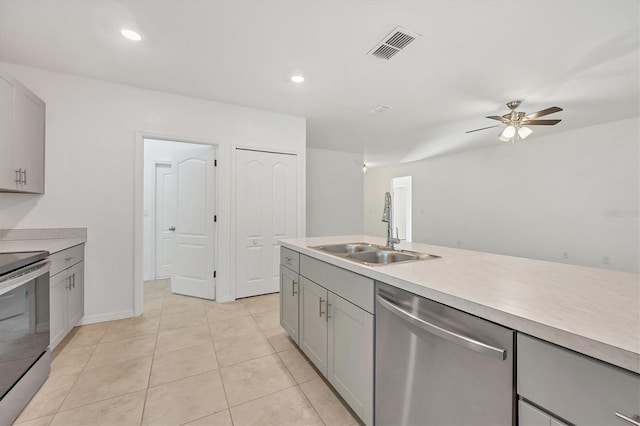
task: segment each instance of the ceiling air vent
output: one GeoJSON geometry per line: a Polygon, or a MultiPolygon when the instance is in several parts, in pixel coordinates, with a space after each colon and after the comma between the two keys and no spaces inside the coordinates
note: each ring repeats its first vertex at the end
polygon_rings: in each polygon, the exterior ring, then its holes
{"type": "Polygon", "coordinates": [[[403,49],[418,37],[420,37],[419,34],[409,31],[399,26],[392,31],[379,43],[367,53],[371,55],[385,60],[389,60],[401,50],[403,49]]]}

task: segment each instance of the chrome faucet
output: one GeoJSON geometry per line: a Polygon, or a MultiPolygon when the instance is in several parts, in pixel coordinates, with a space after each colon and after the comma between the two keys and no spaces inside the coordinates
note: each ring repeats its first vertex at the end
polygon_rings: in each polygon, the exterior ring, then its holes
{"type": "Polygon", "coordinates": [[[390,192],[386,192],[385,197],[385,202],[383,214],[382,218],[382,222],[386,222],[388,224],[387,229],[387,240],[386,247],[393,250],[394,248],[394,244],[399,244],[401,240],[393,237],[393,217],[392,200],[390,192]]]}

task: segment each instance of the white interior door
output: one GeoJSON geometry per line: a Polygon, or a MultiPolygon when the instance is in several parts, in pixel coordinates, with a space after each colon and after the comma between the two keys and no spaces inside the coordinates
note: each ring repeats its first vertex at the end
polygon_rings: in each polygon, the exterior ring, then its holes
{"type": "Polygon", "coordinates": [[[253,151],[238,149],[236,153],[236,298],[279,292],[280,254],[279,239],[297,236],[297,157],[293,155],[253,151]]]}
{"type": "Polygon", "coordinates": [[[173,175],[173,170],[170,164],[156,164],[155,191],[155,279],[170,277],[172,270],[174,242],[173,240],[176,221],[176,212],[175,188],[172,183],[173,175]]]}
{"type": "Polygon", "coordinates": [[[214,221],[215,209],[215,170],[214,166],[215,152],[211,146],[200,149],[185,151],[174,155],[172,164],[173,172],[173,185],[176,196],[176,215],[174,237],[174,254],[171,278],[171,291],[175,293],[214,300],[215,296],[214,268],[215,264],[215,225],[214,221]]]}

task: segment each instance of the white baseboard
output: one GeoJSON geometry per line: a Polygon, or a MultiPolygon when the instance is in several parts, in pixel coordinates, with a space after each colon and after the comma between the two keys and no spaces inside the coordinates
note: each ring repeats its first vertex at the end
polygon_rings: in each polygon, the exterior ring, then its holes
{"type": "Polygon", "coordinates": [[[114,312],[102,314],[86,315],[81,319],[78,325],[86,325],[104,322],[130,318],[134,317],[134,310],[128,310],[124,311],[114,312]]]}

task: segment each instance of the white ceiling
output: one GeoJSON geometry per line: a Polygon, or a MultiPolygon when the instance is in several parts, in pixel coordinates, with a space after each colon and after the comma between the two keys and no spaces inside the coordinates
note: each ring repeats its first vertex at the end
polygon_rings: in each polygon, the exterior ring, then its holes
{"type": "Polygon", "coordinates": [[[338,1],[90,0],[0,0],[0,60],[196,97],[249,106],[308,118],[308,146],[363,153],[368,164],[383,164],[415,160],[454,151],[497,144],[498,128],[466,135],[464,131],[496,124],[483,116],[506,113],[505,101],[526,99],[521,110],[532,112],[555,104],[566,110],[547,118],[563,118],[556,127],[537,127],[527,143],[534,143],[536,136],[639,115],[639,31],[640,13],[638,0],[593,0],[483,1],[474,0],[374,1],[338,1]],[[423,36],[387,62],[365,54],[398,24],[423,36]],[[133,44],[118,33],[124,26],[141,32],[144,41],[133,44]],[[369,109],[381,103],[392,108],[384,113],[368,114],[369,109]],[[303,74],[307,81],[299,86],[288,80],[295,73],[303,74]]]}

